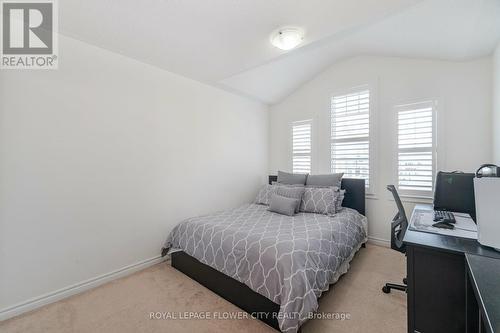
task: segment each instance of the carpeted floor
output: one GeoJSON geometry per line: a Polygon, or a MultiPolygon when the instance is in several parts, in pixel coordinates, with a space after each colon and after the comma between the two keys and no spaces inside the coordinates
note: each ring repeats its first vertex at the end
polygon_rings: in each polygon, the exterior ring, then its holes
{"type": "MultiPolygon", "coordinates": [[[[86,332],[118,332],[122,333],[135,332],[277,332],[256,319],[242,319],[150,319],[150,312],[172,312],[177,316],[186,311],[217,313],[236,313],[239,309],[181,273],[172,268],[165,262],[142,271],[64,300],[46,306],[34,311],[0,323],[0,332],[6,333],[19,332],[49,332],[53,333],[86,332]]],[[[308,321],[302,328],[302,332],[328,332],[343,333],[370,332],[397,333],[406,332],[406,294],[396,291],[388,295],[381,293],[381,286],[388,281],[399,283],[405,275],[404,256],[387,248],[369,245],[365,249],[361,249],[352,262],[351,268],[320,300],[319,312],[349,314],[349,320],[317,319],[308,321]]]]}

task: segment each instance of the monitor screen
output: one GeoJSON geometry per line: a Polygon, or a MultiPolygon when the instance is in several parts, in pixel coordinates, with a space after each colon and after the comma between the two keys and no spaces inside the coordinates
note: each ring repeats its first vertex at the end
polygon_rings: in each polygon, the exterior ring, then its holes
{"type": "Polygon", "coordinates": [[[474,185],[473,180],[475,176],[473,173],[460,173],[438,172],[436,179],[434,198],[434,208],[439,209],[470,214],[475,222],[475,208],[474,185]]]}

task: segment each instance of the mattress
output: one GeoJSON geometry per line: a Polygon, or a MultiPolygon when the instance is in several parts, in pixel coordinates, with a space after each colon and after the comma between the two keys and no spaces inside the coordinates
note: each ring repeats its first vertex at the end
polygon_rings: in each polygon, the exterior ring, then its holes
{"type": "Polygon", "coordinates": [[[354,254],[367,239],[367,218],[353,209],[345,208],[333,216],[309,213],[300,213],[293,216],[280,215],[269,211],[266,205],[248,204],[235,209],[188,219],[178,224],[168,236],[164,247],[172,252],[181,250],[205,264],[239,281],[280,306],[278,321],[282,332],[294,332],[318,309],[318,298],[346,271],[354,254]]]}

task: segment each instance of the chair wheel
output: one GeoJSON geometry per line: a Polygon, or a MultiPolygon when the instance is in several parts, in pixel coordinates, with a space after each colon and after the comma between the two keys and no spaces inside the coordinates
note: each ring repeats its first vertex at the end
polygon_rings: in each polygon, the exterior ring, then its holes
{"type": "Polygon", "coordinates": [[[388,286],[383,286],[382,289],[383,292],[387,294],[391,293],[390,292],[390,288],[386,287],[388,286]]]}

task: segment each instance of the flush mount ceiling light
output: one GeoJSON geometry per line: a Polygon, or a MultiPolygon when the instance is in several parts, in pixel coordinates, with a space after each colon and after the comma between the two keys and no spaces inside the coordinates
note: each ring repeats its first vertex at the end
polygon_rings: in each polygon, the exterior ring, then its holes
{"type": "Polygon", "coordinates": [[[294,27],[284,27],[274,32],[271,36],[270,40],[272,45],[283,50],[291,50],[297,46],[303,41],[304,37],[304,30],[300,28],[294,27]]]}

